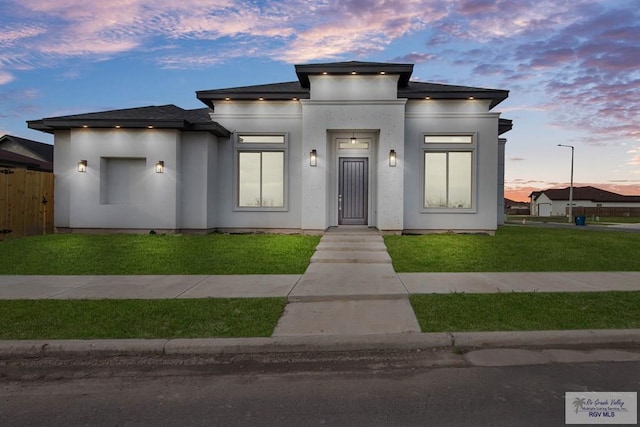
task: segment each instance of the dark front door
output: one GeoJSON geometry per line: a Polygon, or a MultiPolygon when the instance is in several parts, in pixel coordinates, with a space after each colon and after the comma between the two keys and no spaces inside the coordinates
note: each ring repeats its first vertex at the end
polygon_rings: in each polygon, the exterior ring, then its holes
{"type": "Polygon", "coordinates": [[[339,158],[339,195],[338,206],[339,212],[338,225],[367,225],[368,221],[368,158],[339,158]]]}

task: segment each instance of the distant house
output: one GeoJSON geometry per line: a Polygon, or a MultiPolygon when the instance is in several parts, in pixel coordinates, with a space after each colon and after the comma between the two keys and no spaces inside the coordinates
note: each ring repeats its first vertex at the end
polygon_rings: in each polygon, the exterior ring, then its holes
{"type": "Polygon", "coordinates": [[[493,232],[504,219],[504,133],[512,128],[511,120],[501,118],[494,108],[509,96],[506,90],[429,83],[412,80],[413,64],[354,62],[295,65],[297,81],[199,91],[195,95],[207,108],[187,110],[171,105],[112,110],[29,121],[28,127],[55,135],[56,227],[69,230],[99,230],[236,231],[269,230],[320,233],[330,227],[356,225],[374,227],[385,233],[448,231],[474,231],[493,232]]]}
{"type": "MultiPolygon", "coordinates": [[[[623,195],[590,186],[573,188],[573,206],[575,210],[577,207],[590,208],[640,208],[640,196],[631,196],[623,195]]],[[[559,216],[566,215],[569,206],[570,192],[570,187],[559,189],[551,189],[533,192],[530,195],[531,215],[538,216],[559,216]]]]}
{"type": "Polygon", "coordinates": [[[43,143],[9,135],[5,135],[0,138],[0,167],[7,168],[17,168],[49,172],[53,172],[53,161],[54,149],[53,145],[43,143]]]}
{"type": "Polygon", "coordinates": [[[516,201],[506,198],[504,199],[505,205],[505,213],[512,215],[528,215],[530,212],[530,207],[528,202],[522,202],[516,201]]]}

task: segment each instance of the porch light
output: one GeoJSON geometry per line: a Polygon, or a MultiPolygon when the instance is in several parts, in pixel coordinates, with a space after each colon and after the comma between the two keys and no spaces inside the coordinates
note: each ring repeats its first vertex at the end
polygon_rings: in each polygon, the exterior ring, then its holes
{"type": "Polygon", "coordinates": [[[87,170],[87,160],[82,160],[78,162],[78,172],[85,173],[87,170]]]}
{"type": "Polygon", "coordinates": [[[395,167],[396,165],[396,161],[397,159],[395,150],[391,149],[389,153],[389,166],[391,167],[395,167]]]}
{"type": "Polygon", "coordinates": [[[317,165],[317,151],[316,149],[312,149],[310,153],[310,160],[309,160],[311,168],[312,167],[316,167],[317,165]]]}
{"type": "Polygon", "coordinates": [[[159,161],[156,163],[155,172],[158,173],[163,173],[164,171],[164,161],[159,161]]]}
{"type": "Polygon", "coordinates": [[[355,135],[355,133],[353,133],[351,138],[350,139],[351,144],[355,144],[357,143],[357,139],[355,135]]]}

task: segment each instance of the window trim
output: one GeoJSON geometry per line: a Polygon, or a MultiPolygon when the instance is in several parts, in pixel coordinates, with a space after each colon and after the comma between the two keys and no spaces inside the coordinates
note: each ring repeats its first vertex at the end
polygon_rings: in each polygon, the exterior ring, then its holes
{"type": "Polygon", "coordinates": [[[289,198],[289,137],[288,132],[234,132],[233,141],[234,141],[233,160],[233,212],[285,212],[289,210],[288,202],[289,198]],[[252,207],[239,205],[240,165],[240,152],[252,152],[256,153],[273,152],[279,152],[283,153],[283,206],[276,207],[260,206],[252,207]],[[239,142],[240,136],[284,136],[284,143],[249,143],[239,142]]]}
{"type": "MultiPolygon", "coordinates": [[[[421,164],[420,187],[420,213],[455,213],[462,214],[477,213],[477,186],[478,178],[477,174],[478,170],[478,157],[477,132],[423,132],[421,138],[421,153],[422,157],[421,164]],[[426,207],[425,194],[426,153],[451,153],[453,152],[460,152],[471,153],[471,206],[467,208],[437,207],[426,207]],[[426,142],[426,136],[471,136],[471,143],[430,143],[426,142]]],[[[447,188],[449,184],[449,179],[447,176],[447,188]]]]}

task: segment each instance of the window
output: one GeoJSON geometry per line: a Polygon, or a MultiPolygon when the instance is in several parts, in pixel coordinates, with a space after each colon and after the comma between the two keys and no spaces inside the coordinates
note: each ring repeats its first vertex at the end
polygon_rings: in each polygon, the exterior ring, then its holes
{"type": "Polygon", "coordinates": [[[238,135],[238,143],[243,144],[284,144],[285,140],[284,135],[238,135]]]}
{"type": "Polygon", "coordinates": [[[475,147],[472,135],[425,135],[424,140],[425,144],[424,155],[424,180],[423,209],[471,209],[473,205],[473,178],[475,147]]]}
{"type": "Polygon", "coordinates": [[[342,138],[337,139],[339,146],[339,150],[368,150],[370,143],[370,138],[357,138],[354,142],[352,139],[342,138]]]}
{"type": "Polygon", "coordinates": [[[257,208],[276,209],[285,209],[285,188],[286,140],[284,135],[239,135],[237,139],[237,194],[237,208],[244,208],[253,209],[257,208]],[[276,147],[281,149],[272,149],[276,147]]]}

